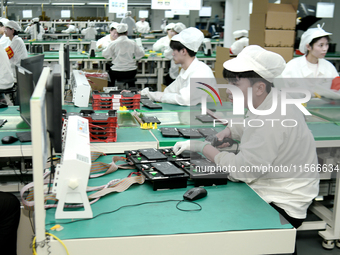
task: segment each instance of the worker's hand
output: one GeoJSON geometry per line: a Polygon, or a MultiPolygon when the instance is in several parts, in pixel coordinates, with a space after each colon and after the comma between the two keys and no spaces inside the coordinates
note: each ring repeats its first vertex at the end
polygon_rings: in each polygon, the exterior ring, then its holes
{"type": "MultiPolygon", "coordinates": [[[[231,138],[231,132],[229,128],[227,126],[226,128],[217,134],[216,133],[216,137],[217,137],[219,141],[223,141],[225,137],[226,138],[231,138]]],[[[223,143],[220,145],[216,147],[227,147],[232,145],[228,142],[227,143],[223,143]]]]}
{"type": "Polygon", "coordinates": [[[102,44],[100,44],[99,46],[98,44],[98,49],[101,49],[102,48],[102,44]]]}
{"type": "Polygon", "coordinates": [[[173,150],[173,152],[177,155],[181,154],[183,151],[188,150],[195,152],[202,152],[205,145],[210,144],[210,143],[206,141],[204,142],[196,140],[189,140],[182,142],[178,142],[174,145],[173,150]]]}
{"type": "Polygon", "coordinates": [[[130,92],[132,91],[129,90],[123,90],[119,93],[130,92]]]}

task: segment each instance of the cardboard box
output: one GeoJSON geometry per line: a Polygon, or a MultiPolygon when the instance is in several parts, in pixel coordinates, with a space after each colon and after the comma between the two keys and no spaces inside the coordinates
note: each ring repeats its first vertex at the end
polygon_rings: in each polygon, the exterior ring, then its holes
{"type": "MultiPolygon", "coordinates": [[[[223,63],[228,60],[230,59],[230,49],[225,47],[217,46],[216,49],[216,55],[215,70],[214,74],[216,79],[217,84],[224,84],[227,82],[226,81],[223,77],[223,63]]],[[[222,101],[227,101],[227,97],[228,98],[225,88],[224,90],[219,89],[219,94],[221,98],[222,101]]]]}
{"type": "Polygon", "coordinates": [[[265,39],[264,43],[265,47],[294,47],[295,37],[295,31],[289,30],[265,30],[265,39]]]}
{"type": "Polygon", "coordinates": [[[292,47],[265,47],[266,50],[274,52],[279,54],[284,58],[286,62],[289,62],[292,58],[293,60],[293,56],[294,48],[292,47]]]}
{"type": "Polygon", "coordinates": [[[253,4],[252,13],[264,13],[264,15],[267,11],[268,5],[268,0],[253,0],[253,4]]]}
{"type": "Polygon", "coordinates": [[[85,75],[87,78],[91,87],[92,87],[92,90],[97,90],[101,92],[103,92],[103,88],[108,86],[108,80],[109,78],[108,73],[100,69],[96,70],[97,69],[84,69],[83,72],[86,72],[85,75]],[[102,74],[101,77],[95,77],[96,74],[102,74]],[[90,75],[93,74],[93,76],[90,75]],[[89,73],[91,74],[88,74],[89,73]]]}
{"type": "Polygon", "coordinates": [[[268,5],[268,9],[266,19],[266,28],[269,29],[276,29],[291,30],[295,30],[296,23],[297,13],[293,6],[290,4],[273,4],[269,3],[268,5]]]}
{"type": "Polygon", "coordinates": [[[250,15],[250,30],[265,30],[266,18],[266,14],[262,13],[253,13],[251,14],[250,15]]]}
{"type": "Polygon", "coordinates": [[[296,11],[298,8],[299,0],[281,0],[281,4],[291,4],[296,11]]]}
{"type": "Polygon", "coordinates": [[[265,35],[265,30],[250,30],[249,33],[249,45],[260,45],[258,46],[264,47],[265,35]]]}

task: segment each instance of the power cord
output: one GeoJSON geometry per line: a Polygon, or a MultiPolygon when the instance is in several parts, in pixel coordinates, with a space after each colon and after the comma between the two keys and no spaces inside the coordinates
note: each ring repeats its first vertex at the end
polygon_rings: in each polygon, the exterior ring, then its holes
{"type": "Polygon", "coordinates": [[[196,211],[200,211],[202,210],[202,206],[199,204],[195,202],[186,200],[164,200],[160,201],[156,201],[144,202],[136,204],[126,205],[119,207],[119,208],[112,211],[104,212],[97,215],[92,218],[87,219],[83,219],[75,220],[67,222],[63,222],[57,223],[57,222],[45,224],[46,226],[50,225],[54,225],[58,224],[62,225],[63,224],[68,224],[76,222],[91,220],[96,218],[102,215],[107,214],[113,213],[118,211],[124,208],[131,207],[140,206],[150,204],[162,203],[171,202],[178,202],[176,205],[176,209],[187,212],[196,211]],[[198,208],[197,209],[193,209],[187,210],[189,209],[183,209],[178,206],[183,202],[191,203],[198,206],[198,208]]]}

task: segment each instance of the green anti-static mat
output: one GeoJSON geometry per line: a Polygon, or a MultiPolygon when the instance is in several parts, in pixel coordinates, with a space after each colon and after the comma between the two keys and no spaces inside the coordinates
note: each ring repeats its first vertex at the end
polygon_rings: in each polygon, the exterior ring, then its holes
{"type": "MultiPolygon", "coordinates": [[[[150,109],[141,105],[141,109],[138,111],[158,112],[163,111],[161,112],[168,111],[174,111],[179,112],[186,111],[184,112],[191,111],[196,111],[200,112],[201,110],[201,104],[199,104],[195,106],[183,106],[172,104],[163,103],[159,103],[162,107],[162,109],[150,109]]],[[[222,102],[222,107],[219,103],[215,105],[216,104],[212,102],[208,102],[207,105],[207,109],[214,109],[220,111],[228,110],[232,109],[232,104],[229,102],[222,102]]]]}
{"type": "MultiPolygon", "coordinates": [[[[253,230],[272,229],[289,229],[293,227],[289,224],[282,225],[278,213],[258,196],[253,190],[243,183],[234,183],[230,182],[226,185],[207,187],[208,196],[197,201],[202,207],[202,211],[184,212],[176,209],[177,202],[156,203],[138,206],[123,208],[116,212],[102,215],[94,219],[66,224],[60,224],[65,228],[61,231],[54,234],[61,239],[113,237],[147,235],[163,235],[189,233],[253,230]]],[[[185,191],[192,187],[177,189],[153,191],[149,182],[141,185],[135,184],[129,189],[121,193],[110,194],[102,198],[91,206],[95,216],[101,213],[116,210],[122,206],[131,205],[147,202],[171,200],[181,200],[185,191]]],[[[93,186],[105,184],[110,180],[127,176],[131,170],[118,170],[118,172],[102,177],[89,180],[89,186],[93,186]]],[[[47,229],[57,223],[68,222],[73,220],[54,220],[55,209],[48,209],[46,213],[46,219],[47,229]]],[[[186,209],[198,209],[194,204],[182,203],[180,207],[186,209]]]]}
{"type": "Polygon", "coordinates": [[[340,126],[337,125],[333,123],[308,123],[308,126],[312,133],[316,141],[325,140],[340,140],[340,126]]]}
{"type": "Polygon", "coordinates": [[[312,113],[312,114],[320,117],[334,123],[340,124],[340,107],[336,108],[321,108],[309,109],[310,113],[312,113]]]}

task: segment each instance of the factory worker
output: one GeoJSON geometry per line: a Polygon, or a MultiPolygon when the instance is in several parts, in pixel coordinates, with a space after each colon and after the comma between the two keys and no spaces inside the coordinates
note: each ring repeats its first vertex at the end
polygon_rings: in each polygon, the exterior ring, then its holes
{"type": "Polygon", "coordinates": [[[120,23],[114,22],[113,21],[110,25],[110,34],[103,37],[98,40],[96,44],[96,49],[97,51],[101,51],[107,47],[111,42],[118,38],[118,34],[116,29],[119,24],[120,23]]]}
{"type": "Polygon", "coordinates": [[[170,41],[172,37],[174,34],[172,30],[172,29],[175,25],[175,23],[170,23],[165,27],[167,35],[163,37],[162,37],[158,40],[157,40],[153,46],[153,51],[159,51],[164,52],[165,48],[169,47],[170,41]]]}
{"type": "Polygon", "coordinates": [[[233,32],[233,34],[235,41],[231,46],[230,49],[230,54],[234,55],[238,55],[245,47],[249,45],[248,32],[247,30],[237,30],[233,32]]]}
{"type": "Polygon", "coordinates": [[[63,33],[76,33],[77,31],[77,27],[76,29],[75,25],[69,24],[65,25],[67,26],[67,29],[65,30],[60,31],[63,33]]]}
{"type": "MultiPolygon", "coordinates": [[[[107,59],[112,59],[112,65],[109,71],[111,82],[110,86],[114,87],[115,83],[115,80],[124,79],[131,79],[135,77],[137,73],[137,68],[136,61],[142,58],[145,54],[144,49],[138,46],[136,42],[132,40],[127,37],[128,25],[121,22],[117,27],[118,38],[109,44],[107,48],[102,52],[102,56],[107,59]]],[[[134,86],[134,83],[129,84],[130,87],[134,86]]]]}
{"type": "MultiPolygon", "coordinates": [[[[314,138],[305,121],[303,113],[295,104],[287,104],[286,109],[286,115],[281,114],[281,96],[278,90],[273,91],[272,84],[274,78],[281,74],[285,67],[285,61],[280,55],[266,50],[256,45],[252,45],[245,48],[236,58],[226,61],[223,65],[224,69],[223,74],[224,78],[228,80],[229,85],[243,93],[244,107],[249,109],[244,118],[244,122],[239,121],[235,123],[229,122],[228,127],[216,135],[220,141],[227,137],[240,141],[240,149],[238,154],[218,150],[208,142],[193,141],[179,142],[174,146],[174,150],[177,155],[186,150],[202,152],[209,159],[227,171],[229,166],[235,169],[229,173],[229,179],[233,181],[242,181],[246,183],[295,227],[298,228],[306,217],[307,209],[319,192],[319,176],[317,172],[310,169],[303,171],[286,171],[287,167],[314,166],[318,164],[314,138]],[[277,108],[267,115],[258,115],[252,112],[272,109],[273,101],[277,99],[277,108]],[[280,123],[286,119],[295,120],[298,125],[281,125],[280,123]],[[275,124],[267,123],[261,126],[254,123],[266,122],[266,119],[276,119],[275,124]],[[248,97],[252,97],[252,108],[248,103],[248,97]],[[266,166],[268,171],[264,168],[260,166],[266,166]],[[252,93],[248,92],[251,87],[252,93]]],[[[241,99],[228,89],[227,92],[234,106],[241,99]]],[[[225,142],[222,146],[229,145],[225,142]]]]}
{"type": "Polygon", "coordinates": [[[136,24],[136,29],[138,33],[144,34],[149,33],[150,29],[150,25],[149,24],[146,20],[145,18],[141,18],[136,24]]]}
{"type": "Polygon", "coordinates": [[[150,92],[148,87],[141,91],[141,95],[147,95],[151,100],[160,102],[187,106],[196,105],[201,102],[202,95],[207,95],[202,93],[202,90],[198,89],[195,87],[191,88],[190,83],[191,78],[212,78],[215,82],[213,73],[210,67],[203,62],[199,61],[195,56],[204,38],[204,36],[202,32],[196,28],[191,27],[186,29],[185,29],[180,33],[172,37],[170,45],[173,51],[173,59],[176,64],[181,64],[182,68],[176,80],[169,85],[163,92],[150,92]]]}
{"type": "MultiPolygon", "coordinates": [[[[284,85],[286,87],[308,89],[314,96],[315,87],[321,87],[325,89],[331,89],[332,80],[339,75],[333,64],[324,59],[329,47],[329,35],[333,34],[326,32],[318,23],[317,28],[311,28],[302,34],[299,49],[305,55],[295,58],[288,62],[285,69],[282,74],[284,85]]],[[[300,97],[305,95],[293,93],[292,92],[291,97],[300,97]]]]}
{"type": "Polygon", "coordinates": [[[4,30],[5,32],[5,25],[8,21],[9,20],[5,18],[1,18],[0,21],[0,44],[4,49],[8,47],[9,46],[11,42],[9,38],[6,36],[4,30]]]}
{"type": "MultiPolygon", "coordinates": [[[[164,56],[169,59],[171,60],[170,63],[169,73],[164,77],[164,85],[168,86],[169,85],[176,79],[179,74],[179,70],[180,66],[179,63],[177,66],[173,60],[172,52],[173,53],[172,49],[169,46],[164,49],[164,56]]],[[[170,32],[172,36],[178,34],[185,29],[186,29],[186,26],[182,23],[179,22],[174,25],[170,32]]]]}
{"type": "Polygon", "coordinates": [[[21,59],[27,58],[28,56],[27,50],[25,45],[24,42],[21,37],[18,36],[18,31],[22,30],[21,29],[17,22],[11,20],[6,23],[5,27],[5,33],[7,37],[11,40],[11,44],[7,47],[5,49],[7,53],[8,57],[10,61],[12,70],[14,77],[16,77],[15,66],[15,65],[20,64],[21,59]]]}
{"type": "MultiPolygon", "coordinates": [[[[0,65],[0,71],[1,69],[0,76],[0,89],[3,90],[7,89],[12,88],[14,84],[14,80],[13,73],[11,67],[7,54],[4,48],[0,45],[0,60],[1,58],[0,65]]],[[[0,102],[6,102],[5,96],[4,93],[1,93],[0,96],[0,102]]]]}
{"type": "Polygon", "coordinates": [[[97,31],[95,27],[95,23],[93,22],[89,22],[88,27],[88,28],[82,30],[81,33],[83,36],[84,34],[84,39],[87,40],[94,40],[96,39],[97,31]]]}
{"type": "Polygon", "coordinates": [[[136,29],[136,24],[135,20],[131,17],[131,11],[128,11],[125,16],[126,17],[121,20],[121,23],[124,23],[128,25],[128,35],[129,37],[133,36],[136,29]]]}
{"type": "Polygon", "coordinates": [[[43,40],[43,35],[45,32],[44,28],[43,27],[39,22],[39,18],[33,18],[32,21],[32,23],[26,28],[24,32],[29,34],[31,35],[31,39],[39,40],[43,40]]]}

